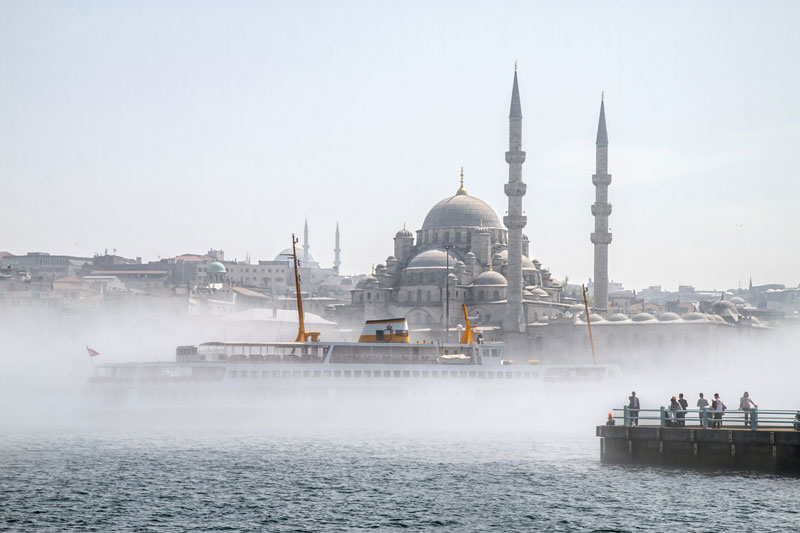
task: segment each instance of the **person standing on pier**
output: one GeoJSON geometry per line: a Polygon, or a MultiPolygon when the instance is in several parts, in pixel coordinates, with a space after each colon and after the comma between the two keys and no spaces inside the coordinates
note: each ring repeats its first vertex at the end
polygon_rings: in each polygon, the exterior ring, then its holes
{"type": "Polygon", "coordinates": [[[722,417],[727,407],[721,399],[718,393],[714,393],[714,427],[718,429],[722,427],[722,417]]]}
{"type": "Polygon", "coordinates": [[[686,410],[688,407],[688,401],[684,398],[684,394],[680,392],[678,402],[681,410],[677,413],[678,417],[678,427],[685,427],[686,410]]]}
{"type": "Polygon", "coordinates": [[[703,409],[708,407],[709,403],[707,399],[704,398],[704,394],[699,392],[699,398],[697,402],[697,407],[700,411],[699,416],[700,425],[702,428],[703,424],[704,416],[703,409]]]}
{"type": "Polygon", "coordinates": [[[672,422],[667,424],[668,427],[679,427],[680,425],[679,412],[681,408],[675,396],[671,396],[670,403],[668,414],[668,420],[672,422]]]}
{"type": "Polygon", "coordinates": [[[749,427],[750,412],[753,407],[757,409],[758,407],[751,399],[748,392],[746,390],[740,400],[740,410],[744,411],[744,426],[749,427]]]}
{"type": "Polygon", "coordinates": [[[635,390],[634,392],[633,390],[629,399],[629,404],[628,406],[631,419],[631,425],[639,426],[638,413],[639,415],[640,404],[639,400],[636,396],[635,390]]]}

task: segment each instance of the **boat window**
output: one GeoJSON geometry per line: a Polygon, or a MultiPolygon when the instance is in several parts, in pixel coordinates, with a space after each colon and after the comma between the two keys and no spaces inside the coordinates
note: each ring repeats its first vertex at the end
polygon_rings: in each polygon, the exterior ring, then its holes
{"type": "Polygon", "coordinates": [[[237,372],[235,370],[231,370],[230,372],[229,370],[229,377],[233,378],[237,378],[236,377],[237,372]]]}
{"type": "Polygon", "coordinates": [[[291,377],[291,372],[287,370],[286,370],[284,371],[283,372],[283,377],[286,378],[291,377]]]}
{"type": "Polygon", "coordinates": [[[406,378],[411,377],[411,372],[409,371],[403,371],[403,377],[406,378]]]}
{"type": "Polygon", "coordinates": [[[512,379],[513,377],[513,373],[511,372],[506,372],[505,374],[505,378],[508,379],[512,379]]]}
{"type": "Polygon", "coordinates": [[[349,378],[352,377],[352,371],[347,370],[345,371],[344,372],[344,376],[345,378],[349,378]]]}
{"type": "Polygon", "coordinates": [[[311,376],[311,371],[307,370],[306,370],[304,371],[303,372],[303,377],[307,378],[311,376]]]}
{"type": "MultiPolygon", "coordinates": [[[[362,371],[354,371],[354,377],[359,378],[362,376],[362,371]]],[[[369,371],[365,371],[364,373],[365,377],[369,377],[369,371]]]]}
{"type": "Polygon", "coordinates": [[[315,370],[313,374],[314,377],[317,378],[321,377],[321,371],[319,370],[315,370]]]}
{"type": "Polygon", "coordinates": [[[429,371],[422,371],[421,374],[423,378],[428,378],[429,376],[429,371]]]}
{"type": "Polygon", "coordinates": [[[259,372],[255,370],[250,372],[252,373],[250,374],[251,378],[257,378],[259,373],[259,372]]]}
{"type": "Polygon", "coordinates": [[[475,371],[470,371],[469,373],[469,377],[472,378],[476,378],[477,374],[475,371]]]}
{"type": "Polygon", "coordinates": [[[272,371],[272,376],[273,378],[277,378],[280,377],[280,372],[279,370],[276,370],[272,371]]]}
{"type": "Polygon", "coordinates": [[[478,377],[482,379],[485,379],[486,377],[486,372],[484,371],[479,371],[478,373],[478,377]]]}
{"type": "Polygon", "coordinates": [[[401,376],[401,371],[394,371],[393,373],[393,377],[398,378],[402,377],[401,376]]]}
{"type": "Polygon", "coordinates": [[[342,371],[338,370],[337,370],[333,372],[334,377],[339,378],[343,377],[342,376],[342,371]]]}
{"type": "Polygon", "coordinates": [[[331,372],[330,370],[326,370],[323,372],[323,376],[327,378],[331,377],[331,372]]]}
{"type": "Polygon", "coordinates": [[[524,377],[525,378],[530,379],[531,377],[531,373],[529,372],[525,372],[523,373],[524,377]]]}
{"type": "Polygon", "coordinates": [[[301,377],[301,371],[297,370],[295,371],[293,371],[293,377],[297,378],[301,377]]]}
{"type": "Polygon", "coordinates": [[[439,376],[439,372],[437,371],[432,371],[431,373],[431,377],[436,378],[440,377],[439,376]]]}

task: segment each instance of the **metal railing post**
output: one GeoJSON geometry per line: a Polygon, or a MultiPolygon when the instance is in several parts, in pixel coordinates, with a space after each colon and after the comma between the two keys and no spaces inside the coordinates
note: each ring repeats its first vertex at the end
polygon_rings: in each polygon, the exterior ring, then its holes
{"type": "Polygon", "coordinates": [[[666,410],[664,406],[660,406],[660,427],[663,428],[665,427],[666,417],[666,410]]]}
{"type": "Polygon", "coordinates": [[[707,407],[702,407],[701,411],[701,415],[702,425],[703,429],[708,429],[708,411],[707,407]]]}
{"type": "Polygon", "coordinates": [[[758,412],[757,408],[755,408],[751,410],[750,415],[750,426],[752,431],[757,431],[758,425],[758,412]]]}
{"type": "Polygon", "coordinates": [[[623,407],[624,413],[624,426],[630,426],[631,424],[631,420],[629,411],[629,407],[627,405],[623,407]]]}

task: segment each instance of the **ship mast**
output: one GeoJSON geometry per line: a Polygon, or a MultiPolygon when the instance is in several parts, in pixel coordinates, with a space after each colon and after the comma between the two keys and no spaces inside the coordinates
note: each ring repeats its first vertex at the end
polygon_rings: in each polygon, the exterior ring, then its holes
{"type": "Polygon", "coordinates": [[[296,245],[299,241],[292,233],[292,254],[294,269],[297,307],[299,326],[296,342],[318,342],[319,338],[320,332],[306,332],[305,330],[303,306],[302,301],[300,285],[299,264],[296,253],[296,245]]]}

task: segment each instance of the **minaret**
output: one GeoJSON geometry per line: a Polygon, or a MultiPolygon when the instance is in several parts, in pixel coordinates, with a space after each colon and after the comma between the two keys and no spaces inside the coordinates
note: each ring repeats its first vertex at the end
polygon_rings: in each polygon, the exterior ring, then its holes
{"type": "Polygon", "coordinates": [[[526,324],[522,304],[523,281],[522,274],[522,230],[526,224],[526,218],[522,213],[522,198],[526,192],[526,185],[522,180],[522,165],[525,160],[526,153],[521,150],[521,131],[522,117],[516,67],[515,63],[515,69],[509,119],[509,150],[505,155],[506,161],[509,165],[509,181],[504,187],[505,193],[508,197],[508,212],[503,221],[508,230],[507,307],[503,322],[503,330],[507,332],[521,333],[525,331],[526,324]]]}
{"type": "Polygon", "coordinates": [[[309,237],[309,233],[307,219],[305,219],[304,234],[303,249],[303,253],[302,266],[306,268],[310,266],[309,263],[309,243],[308,245],[309,237]]]}
{"type": "Polygon", "coordinates": [[[340,272],[340,232],[338,222],[338,220],[336,225],[335,242],[335,250],[334,248],[335,255],[334,266],[334,270],[338,275],[340,272]]]}
{"type": "Polygon", "coordinates": [[[604,108],[604,99],[601,94],[601,103],[596,142],[596,172],[592,177],[592,181],[596,189],[596,200],[591,209],[592,214],[595,218],[595,230],[591,235],[591,241],[594,245],[594,281],[593,304],[596,309],[606,310],[608,306],[608,286],[609,282],[608,269],[608,246],[612,240],[612,235],[608,230],[608,218],[612,211],[612,206],[608,202],[608,187],[611,182],[611,176],[608,172],[608,141],[604,108]]]}

